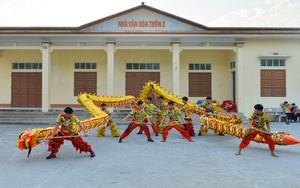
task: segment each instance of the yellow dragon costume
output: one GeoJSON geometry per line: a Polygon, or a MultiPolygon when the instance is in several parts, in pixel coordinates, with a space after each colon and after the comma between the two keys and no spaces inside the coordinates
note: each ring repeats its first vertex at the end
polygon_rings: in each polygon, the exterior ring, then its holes
{"type": "MultiPolygon", "coordinates": [[[[105,102],[108,107],[113,106],[135,105],[134,104],[137,100],[135,97],[131,96],[118,97],[114,96],[102,96],[83,93],[78,95],[78,102],[91,114],[92,118],[81,121],[82,125],[88,130],[104,126],[108,123],[109,119],[108,114],[101,110],[98,106],[105,102]]],[[[223,114],[216,111],[213,117],[211,113],[207,113],[205,109],[199,107],[196,103],[188,102],[189,111],[199,115],[201,124],[212,130],[241,138],[249,134],[249,130],[241,125],[242,121],[241,118],[235,115],[223,114]]],[[[54,127],[49,127],[47,128],[37,128],[30,130],[21,131],[18,137],[16,146],[23,150],[30,149],[40,143],[40,140],[46,140],[52,133],[54,127]]],[[[157,96],[164,96],[165,100],[174,102],[175,106],[182,108],[183,106],[182,99],[163,88],[158,84],[152,81],[145,83],[145,84],[138,100],[145,101],[147,97],[153,93],[157,96]]],[[[300,144],[300,141],[293,137],[288,132],[279,132],[272,135],[275,144],[282,145],[300,144]]],[[[265,143],[264,139],[258,136],[253,140],[257,142],[265,143]]],[[[80,126],[74,125],[75,132],[82,132],[80,126]]]]}

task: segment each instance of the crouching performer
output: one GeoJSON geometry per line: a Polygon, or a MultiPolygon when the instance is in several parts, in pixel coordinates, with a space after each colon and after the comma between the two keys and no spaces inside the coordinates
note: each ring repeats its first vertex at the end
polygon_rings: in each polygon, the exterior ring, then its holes
{"type": "Polygon", "coordinates": [[[165,121],[166,116],[169,116],[169,121],[167,125],[164,125],[165,129],[164,129],[161,142],[166,142],[167,136],[168,136],[168,132],[173,128],[174,128],[186,139],[191,142],[195,142],[191,139],[191,137],[188,131],[184,130],[182,125],[180,119],[184,122],[184,121],[181,115],[181,111],[176,107],[174,107],[174,103],[173,101],[169,101],[168,103],[168,107],[164,113],[161,115],[163,115],[163,119],[160,124],[159,126],[163,126],[162,123],[163,122],[165,121]]]}
{"type": "Polygon", "coordinates": [[[148,115],[145,111],[143,101],[139,100],[141,101],[138,101],[137,106],[134,108],[133,109],[130,114],[129,114],[122,120],[125,121],[129,116],[133,116],[131,122],[121,136],[119,140],[119,143],[122,143],[122,140],[126,138],[136,127],[140,127],[140,130],[144,132],[145,132],[146,135],[148,139],[146,140],[149,142],[154,142],[151,138],[150,132],[148,126],[146,126],[146,122],[148,122],[148,115]]]}
{"type": "Polygon", "coordinates": [[[243,148],[245,148],[249,145],[251,140],[252,140],[258,135],[262,136],[268,144],[271,152],[271,156],[277,157],[279,156],[274,153],[275,147],[275,145],[273,140],[271,136],[271,131],[269,118],[268,114],[264,113],[263,110],[263,105],[257,103],[254,107],[254,111],[249,118],[248,122],[248,126],[250,130],[250,134],[245,137],[244,137],[240,143],[238,150],[235,154],[240,155],[243,148]],[[266,123],[267,128],[266,130],[265,125],[266,123]]]}
{"type": "Polygon", "coordinates": [[[81,138],[73,129],[73,124],[76,123],[80,126],[84,133],[85,138],[88,135],[84,127],[80,122],[80,120],[73,114],[73,110],[71,107],[67,107],[63,110],[65,111],[59,115],[56,121],[56,125],[51,136],[49,138],[48,147],[48,151],[52,153],[45,159],[49,159],[56,158],[56,152],[57,154],[60,147],[64,142],[64,140],[70,140],[75,148],[81,152],[90,152],[90,157],[95,157],[95,153],[92,149],[90,145],[81,138]]]}
{"type": "MultiPolygon", "coordinates": [[[[120,135],[120,133],[116,124],[113,120],[111,116],[111,114],[109,110],[108,111],[107,107],[105,103],[102,103],[101,106],[101,110],[108,114],[109,118],[109,120],[107,124],[110,128],[111,136],[114,137],[119,137],[120,135]]],[[[104,137],[106,134],[106,127],[102,126],[104,127],[99,127],[99,128],[96,135],[98,137],[104,137]]]]}
{"type": "Polygon", "coordinates": [[[185,119],[183,119],[187,122],[184,124],[183,123],[185,130],[187,130],[188,131],[190,136],[195,136],[194,128],[192,120],[191,115],[188,108],[189,108],[189,106],[187,102],[188,102],[188,97],[184,96],[182,99],[183,105],[184,103],[183,110],[185,115],[185,119]]]}

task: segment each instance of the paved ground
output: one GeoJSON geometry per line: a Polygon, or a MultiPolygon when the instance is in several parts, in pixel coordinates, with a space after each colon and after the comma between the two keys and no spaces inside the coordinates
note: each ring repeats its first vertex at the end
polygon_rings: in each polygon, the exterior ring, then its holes
{"type": "MultiPolygon", "coordinates": [[[[146,135],[137,135],[135,130],[122,143],[118,143],[118,138],[113,138],[109,136],[102,138],[95,137],[95,133],[90,133],[89,137],[85,138],[92,146],[96,154],[96,158],[90,158],[88,154],[79,154],[72,146],[70,142],[66,141],[55,159],[48,160],[44,159],[48,154],[46,145],[39,145],[33,148],[31,156],[27,158],[27,150],[19,150],[15,145],[19,132],[28,128],[37,128],[33,125],[0,125],[1,129],[0,136],[1,142],[0,167],[0,187],[8,187],[12,188],[23,187],[44,188],[51,187],[72,187],[111,188],[119,187],[130,188],[150,187],[167,188],[222,187],[228,187],[232,188],[239,187],[253,188],[260,187],[284,187],[293,188],[300,187],[300,144],[289,146],[276,146],[276,153],[281,157],[277,158],[271,156],[267,145],[252,142],[249,147],[242,151],[242,155],[234,156],[240,139],[228,135],[224,136],[215,136],[211,130],[207,135],[194,137],[194,143],[182,139],[178,132],[172,129],[166,143],[160,143],[161,136],[157,137],[153,136],[154,143],[146,142],[146,135]]],[[[281,123],[272,123],[272,131],[287,131],[300,140],[300,123],[288,125],[281,123]]],[[[118,126],[122,133],[127,126],[118,126]]],[[[199,123],[195,127],[198,131],[199,123]]]]}

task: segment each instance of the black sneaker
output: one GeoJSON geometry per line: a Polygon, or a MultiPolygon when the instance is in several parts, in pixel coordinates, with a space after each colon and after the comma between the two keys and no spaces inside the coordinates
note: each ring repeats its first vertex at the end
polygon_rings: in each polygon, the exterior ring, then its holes
{"type": "Polygon", "coordinates": [[[225,136],[224,133],[220,133],[217,135],[221,136],[225,136]]]}
{"type": "Polygon", "coordinates": [[[90,156],[91,158],[95,157],[95,152],[94,151],[90,151],[90,156]]]}
{"type": "Polygon", "coordinates": [[[150,138],[149,137],[147,141],[149,142],[153,142],[155,141],[150,138]]]}
{"type": "Polygon", "coordinates": [[[137,134],[144,134],[142,132],[138,132],[137,134]]]}
{"type": "Polygon", "coordinates": [[[120,143],[122,143],[122,139],[120,137],[119,142],[120,143]]]}
{"type": "Polygon", "coordinates": [[[201,136],[202,135],[200,131],[198,134],[198,136],[201,136]]]}
{"type": "Polygon", "coordinates": [[[45,158],[48,159],[56,158],[56,157],[55,153],[51,153],[50,155],[45,158]]]}
{"type": "Polygon", "coordinates": [[[156,133],[155,136],[158,136],[158,133],[156,133]]]}

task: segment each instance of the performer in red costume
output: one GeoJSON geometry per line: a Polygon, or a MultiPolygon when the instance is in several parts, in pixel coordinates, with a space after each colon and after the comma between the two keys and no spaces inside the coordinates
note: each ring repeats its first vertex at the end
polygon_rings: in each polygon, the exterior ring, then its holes
{"type": "Polygon", "coordinates": [[[251,140],[255,138],[257,134],[261,136],[265,139],[269,146],[269,148],[271,152],[271,156],[277,157],[279,156],[274,153],[275,147],[275,145],[271,135],[270,123],[268,114],[264,113],[263,110],[263,105],[257,103],[254,107],[254,111],[249,118],[248,123],[249,128],[253,130],[254,131],[244,138],[242,140],[239,146],[239,148],[236,154],[236,155],[240,155],[242,149],[247,147],[250,143],[251,140]],[[266,123],[267,129],[266,131],[265,125],[266,123]]]}
{"type": "Polygon", "coordinates": [[[56,121],[56,125],[53,131],[51,136],[49,137],[48,150],[48,151],[52,153],[45,159],[49,159],[56,158],[56,152],[57,154],[60,147],[64,142],[64,140],[70,140],[75,148],[80,150],[80,154],[83,150],[83,152],[90,152],[90,157],[95,157],[95,153],[91,148],[91,146],[80,137],[73,129],[73,124],[76,123],[80,126],[84,133],[85,138],[88,135],[84,127],[80,122],[80,120],[73,114],[73,110],[71,107],[67,107],[63,110],[65,111],[59,115],[56,121]]]}
{"type": "Polygon", "coordinates": [[[168,125],[164,125],[165,127],[164,131],[163,132],[163,140],[160,141],[165,143],[168,135],[168,132],[173,128],[174,128],[186,139],[191,142],[194,142],[191,138],[188,131],[184,130],[182,125],[180,121],[180,117],[182,121],[184,121],[181,115],[181,111],[176,107],[174,107],[174,103],[173,101],[169,101],[168,103],[168,107],[164,113],[163,114],[164,118],[163,119],[161,122],[160,126],[162,126],[162,122],[165,120],[166,116],[169,116],[169,120],[168,125]]]}
{"type": "Polygon", "coordinates": [[[133,108],[133,109],[130,114],[129,114],[122,120],[125,121],[130,115],[133,116],[133,117],[130,124],[128,126],[126,130],[124,131],[119,140],[119,143],[122,143],[122,140],[126,138],[136,127],[140,127],[142,132],[143,131],[144,131],[148,139],[146,140],[149,142],[154,142],[151,138],[150,132],[148,127],[145,124],[146,121],[144,120],[148,120],[148,115],[145,111],[143,101],[138,101],[137,106],[138,107],[133,108]]]}
{"type": "Polygon", "coordinates": [[[183,109],[185,116],[184,120],[187,122],[184,124],[183,123],[185,130],[187,130],[188,131],[190,136],[195,136],[194,128],[192,120],[191,115],[188,109],[188,97],[184,96],[182,99],[182,101],[184,104],[183,109]]]}
{"type": "MultiPolygon", "coordinates": [[[[154,123],[153,118],[153,114],[154,110],[157,111],[159,111],[159,109],[157,109],[157,107],[153,104],[152,103],[152,99],[151,97],[147,97],[144,107],[145,111],[148,115],[148,119],[144,119],[144,123],[147,124],[149,119],[149,122],[152,128],[154,133],[155,133],[155,136],[158,136],[158,132],[157,128],[154,123]]],[[[140,129],[138,133],[136,134],[142,134],[142,131],[140,126],[140,129]]]]}

